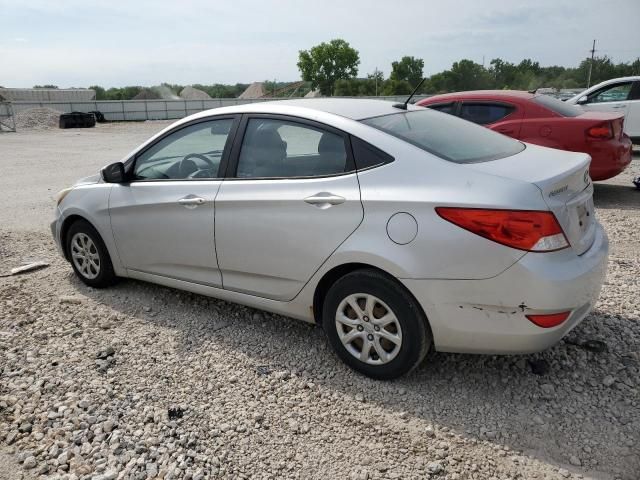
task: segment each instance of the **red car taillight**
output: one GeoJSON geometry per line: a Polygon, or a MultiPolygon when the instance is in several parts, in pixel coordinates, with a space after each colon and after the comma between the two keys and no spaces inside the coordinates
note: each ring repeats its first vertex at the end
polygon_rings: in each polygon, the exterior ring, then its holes
{"type": "Polygon", "coordinates": [[[569,316],[571,312],[567,311],[568,312],[563,312],[551,314],[535,314],[525,315],[531,322],[540,327],[545,328],[550,328],[559,325],[565,321],[569,316]]]}
{"type": "Polygon", "coordinates": [[[614,138],[614,134],[611,122],[607,122],[602,124],[591,127],[587,130],[587,136],[596,139],[610,139],[614,138]]]}
{"type": "Polygon", "coordinates": [[[517,249],[534,252],[547,252],[559,250],[569,247],[569,243],[562,229],[553,213],[546,211],[507,210],[443,207],[436,207],[436,212],[444,219],[471,232],[501,244],[517,249]]]}

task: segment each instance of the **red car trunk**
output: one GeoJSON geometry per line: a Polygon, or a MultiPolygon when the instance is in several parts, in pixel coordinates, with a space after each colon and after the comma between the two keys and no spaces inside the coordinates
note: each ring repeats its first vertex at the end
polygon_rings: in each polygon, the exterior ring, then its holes
{"type": "Polygon", "coordinates": [[[604,112],[587,112],[578,107],[571,106],[550,97],[523,92],[497,91],[479,91],[439,95],[422,100],[419,105],[452,113],[496,131],[529,143],[570,151],[588,153],[592,158],[589,172],[592,180],[602,180],[610,178],[622,172],[631,163],[632,145],[630,138],[623,133],[624,115],[604,112]]]}

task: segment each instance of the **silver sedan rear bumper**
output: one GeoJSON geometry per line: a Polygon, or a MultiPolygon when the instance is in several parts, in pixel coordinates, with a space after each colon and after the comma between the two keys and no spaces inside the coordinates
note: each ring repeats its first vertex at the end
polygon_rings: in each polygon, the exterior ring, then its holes
{"type": "Polygon", "coordinates": [[[588,251],[578,257],[571,248],[551,253],[528,253],[510,268],[493,278],[482,280],[402,280],[422,305],[432,328],[435,346],[438,351],[469,353],[508,354],[529,353],[543,350],[555,344],[586,317],[596,303],[606,275],[608,256],[608,239],[602,227],[598,223],[595,241],[588,251]],[[571,316],[563,323],[553,328],[541,328],[529,321],[525,315],[562,312],[571,310],[571,316]]]}

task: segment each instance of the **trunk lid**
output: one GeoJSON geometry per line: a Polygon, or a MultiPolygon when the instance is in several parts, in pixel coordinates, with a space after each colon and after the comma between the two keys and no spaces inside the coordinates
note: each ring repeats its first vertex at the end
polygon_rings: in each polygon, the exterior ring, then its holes
{"type": "Polygon", "coordinates": [[[593,200],[593,187],[589,174],[590,155],[582,153],[568,152],[534,145],[526,144],[526,149],[514,156],[487,162],[465,165],[470,168],[501,177],[532,183],[537,186],[550,210],[555,214],[571,246],[578,255],[588,250],[594,241],[596,228],[593,200]]]}

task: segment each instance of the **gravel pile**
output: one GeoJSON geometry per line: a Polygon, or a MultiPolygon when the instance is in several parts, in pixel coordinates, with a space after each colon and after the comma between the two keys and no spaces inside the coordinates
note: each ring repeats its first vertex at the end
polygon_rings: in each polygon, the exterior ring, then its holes
{"type": "Polygon", "coordinates": [[[59,118],[62,112],[48,108],[34,108],[15,113],[16,130],[23,130],[32,129],[39,130],[53,128],[58,128],[59,124],[59,118]]]}
{"type": "Polygon", "coordinates": [[[207,93],[199,89],[189,86],[185,86],[182,90],[179,95],[181,99],[190,100],[206,100],[211,98],[207,93]]]}

